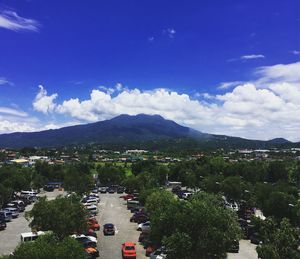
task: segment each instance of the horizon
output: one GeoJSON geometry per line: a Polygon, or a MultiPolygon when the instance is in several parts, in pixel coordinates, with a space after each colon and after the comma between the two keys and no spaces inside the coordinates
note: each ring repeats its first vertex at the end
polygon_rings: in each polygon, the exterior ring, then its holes
{"type": "Polygon", "coordinates": [[[0,65],[0,134],[16,132],[32,132],[106,120],[122,114],[135,115],[139,114],[158,115],[182,125],[202,132],[260,140],[283,138],[295,142],[300,141],[299,129],[300,123],[300,1],[292,0],[287,4],[280,1],[262,2],[257,0],[245,3],[235,0],[219,3],[192,1],[183,5],[172,1],[152,1],[148,3],[116,1],[104,2],[92,1],[88,4],[82,1],[72,2],[3,0],[0,7],[0,47],[2,51],[0,65]]]}

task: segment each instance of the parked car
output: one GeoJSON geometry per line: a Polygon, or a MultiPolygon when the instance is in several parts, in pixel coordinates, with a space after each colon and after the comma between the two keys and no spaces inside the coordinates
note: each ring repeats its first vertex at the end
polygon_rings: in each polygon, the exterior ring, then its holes
{"type": "Polygon", "coordinates": [[[113,187],[109,187],[107,191],[108,193],[112,194],[116,192],[116,189],[113,187]]]}
{"type": "Polygon", "coordinates": [[[4,230],[6,227],[5,217],[4,212],[0,212],[0,230],[4,230]]]}
{"type": "Polygon", "coordinates": [[[100,230],[100,226],[98,222],[95,218],[90,218],[87,223],[89,228],[95,231],[96,231],[100,230]]]}
{"type": "Polygon", "coordinates": [[[45,234],[45,232],[41,231],[37,231],[39,232],[33,232],[21,233],[21,242],[27,242],[34,241],[40,236],[45,234]]]}
{"type": "Polygon", "coordinates": [[[137,255],[136,254],[136,248],[135,246],[136,244],[132,242],[126,242],[122,244],[121,253],[122,251],[122,258],[124,259],[128,258],[131,259],[135,259],[137,255]]]}
{"type": "Polygon", "coordinates": [[[238,253],[239,251],[239,241],[237,240],[233,240],[231,244],[231,245],[227,251],[227,252],[232,253],[238,253]]]}
{"type": "MultiPolygon", "coordinates": [[[[13,200],[15,201],[11,201],[10,204],[14,205],[14,207],[18,209],[19,212],[23,212],[25,209],[25,203],[23,201],[19,200],[13,200]]],[[[9,205],[8,207],[10,207],[9,205]]]]}
{"type": "Polygon", "coordinates": [[[134,214],[130,219],[130,222],[134,222],[139,224],[144,223],[148,221],[149,221],[149,216],[147,214],[143,213],[136,213],[138,214],[134,214]]]}
{"type": "Polygon", "coordinates": [[[98,188],[94,188],[92,191],[92,193],[98,194],[98,188]]]}
{"type": "Polygon", "coordinates": [[[90,215],[91,216],[96,216],[98,213],[98,209],[96,205],[90,205],[86,206],[86,208],[88,212],[90,215]]]}
{"type": "Polygon", "coordinates": [[[256,232],[254,233],[250,236],[250,242],[254,244],[259,245],[261,242],[261,238],[259,234],[259,233],[256,232]]]}
{"type": "Polygon", "coordinates": [[[84,242],[90,241],[95,243],[96,245],[97,243],[97,238],[96,238],[92,236],[88,236],[81,234],[83,235],[72,235],[71,237],[75,238],[77,241],[84,242]]]}
{"type": "Polygon", "coordinates": [[[6,211],[12,212],[11,213],[13,219],[18,217],[19,216],[19,212],[17,208],[12,207],[8,207],[3,209],[6,211]]]}
{"type": "Polygon", "coordinates": [[[115,228],[113,224],[109,223],[105,224],[103,226],[103,234],[106,235],[114,235],[115,233],[115,228]]]}
{"type": "Polygon", "coordinates": [[[12,213],[10,211],[6,210],[1,210],[0,212],[3,216],[4,215],[5,222],[9,222],[12,221],[12,213]]]}
{"type": "Polygon", "coordinates": [[[155,246],[152,244],[150,244],[146,247],[145,254],[148,258],[152,252],[153,253],[155,250],[155,246]]]}
{"type": "Polygon", "coordinates": [[[123,198],[124,200],[128,200],[134,198],[134,195],[132,194],[127,194],[119,197],[123,198]]]}
{"type": "Polygon", "coordinates": [[[138,241],[141,243],[143,243],[145,239],[149,238],[149,233],[141,232],[139,236],[138,241]]]}
{"type": "Polygon", "coordinates": [[[89,236],[97,238],[97,234],[94,230],[90,228],[91,229],[89,229],[85,232],[82,233],[86,236],[89,236]]]}
{"type": "Polygon", "coordinates": [[[156,250],[150,254],[150,259],[165,259],[167,255],[164,250],[165,249],[160,248],[156,250]]]}
{"type": "Polygon", "coordinates": [[[53,185],[45,185],[43,189],[47,192],[53,192],[55,188],[54,187],[53,185]]]}
{"type": "Polygon", "coordinates": [[[150,232],[150,228],[151,230],[150,225],[150,221],[147,221],[147,222],[139,224],[137,228],[138,231],[146,232],[150,232]]]}
{"type": "Polygon", "coordinates": [[[120,194],[124,193],[125,190],[124,187],[118,187],[117,189],[117,193],[120,194]]]}
{"type": "Polygon", "coordinates": [[[99,199],[93,198],[88,198],[90,199],[86,200],[84,204],[83,203],[84,206],[93,205],[97,205],[99,201],[97,200],[99,199]]]}
{"type": "Polygon", "coordinates": [[[99,187],[99,192],[102,193],[106,193],[107,191],[107,187],[101,186],[103,187],[99,187]]]}
{"type": "Polygon", "coordinates": [[[182,194],[182,198],[186,200],[193,195],[192,194],[191,192],[185,192],[182,194]]]}

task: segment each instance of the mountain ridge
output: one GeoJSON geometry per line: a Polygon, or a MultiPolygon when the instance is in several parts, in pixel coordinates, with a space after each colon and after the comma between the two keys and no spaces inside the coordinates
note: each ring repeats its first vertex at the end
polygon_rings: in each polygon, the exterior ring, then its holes
{"type": "Polygon", "coordinates": [[[292,142],[282,138],[276,138],[268,141],[243,139],[243,138],[205,133],[178,124],[171,120],[167,120],[159,115],[147,115],[145,114],[131,115],[122,114],[109,120],[100,121],[98,122],[78,125],[65,127],[58,129],[54,129],[35,132],[19,132],[3,134],[0,135],[0,147],[5,148],[40,147],[52,147],[96,143],[103,143],[107,144],[112,143],[123,143],[138,142],[143,143],[151,141],[185,139],[187,138],[200,143],[209,143],[216,146],[224,147],[237,146],[239,142],[241,147],[248,146],[261,147],[291,144],[292,142]]]}

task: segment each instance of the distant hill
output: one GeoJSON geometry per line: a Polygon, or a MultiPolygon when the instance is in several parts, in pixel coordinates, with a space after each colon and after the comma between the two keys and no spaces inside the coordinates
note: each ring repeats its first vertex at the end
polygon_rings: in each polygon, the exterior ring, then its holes
{"type": "Polygon", "coordinates": [[[5,148],[40,147],[51,147],[86,144],[116,144],[120,145],[125,144],[135,143],[140,147],[144,145],[148,146],[155,142],[158,147],[160,142],[173,145],[175,140],[176,143],[189,143],[198,146],[233,148],[242,147],[264,148],[273,146],[284,145],[292,143],[284,139],[280,138],[267,141],[249,140],[241,138],[218,135],[214,135],[200,132],[190,128],[182,126],[170,120],[167,120],[158,115],[149,115],[141,114],[136,116],[122,115],[118,116],[112,119],[88,124],[72,126],[53,130],[48,130],[36,132],[19,133],[21,132],[0,135],[0,147],[5,148]]]}

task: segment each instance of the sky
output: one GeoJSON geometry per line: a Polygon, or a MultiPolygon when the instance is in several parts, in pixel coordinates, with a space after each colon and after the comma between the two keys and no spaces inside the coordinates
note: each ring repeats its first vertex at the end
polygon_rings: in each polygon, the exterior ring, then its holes
{"type": "Polygon", "coordinates": [[[1,0],[0,5],[0,134],[18,131],[37,131],[110,119],[121,114],[157,114],[203,132],[264,140],[280,137],[300,142],[300,0],[254,0],[250,1],[240,0],[191,0],[187,1],[153,0],[63,0],[1,0]]]}

